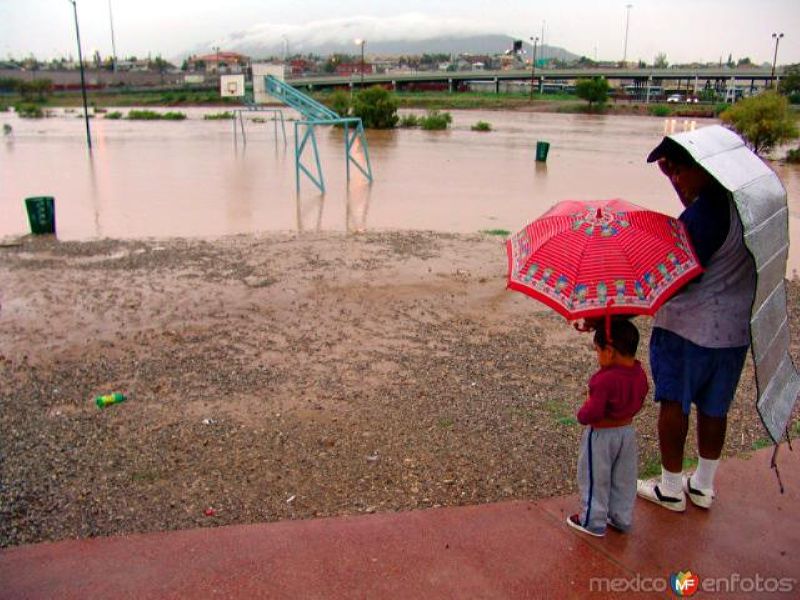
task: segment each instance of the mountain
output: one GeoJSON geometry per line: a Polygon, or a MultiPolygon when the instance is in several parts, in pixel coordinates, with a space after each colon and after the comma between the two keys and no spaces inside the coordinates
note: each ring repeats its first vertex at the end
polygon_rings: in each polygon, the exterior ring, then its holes
{"type": "MultiPolygon", "coordinates": [[[[357,54],[360,50],[354,40],[365,39],[365,52],[368,56],[415,55],[436,53],[455,54],[499,54],[511,49],[516,38],[496,31],[487,30],[487,26],[460,19],[440,19],[414,13],[387,18],[357,17],[313,21],[303,25],[259,24],[198,46],[185,54],[206,54],[214,46],[226,51],[234,51],[256,58],[304,54],[328,55],[334,53],[357,54]]],[[[561,48],[545,46],[537,48],[537,57],[557,58],[565,60],[573,60],[579,57],[561,48]]],[[[524,45],[528,55],[532,52],[527,40],[524,45]]]]}

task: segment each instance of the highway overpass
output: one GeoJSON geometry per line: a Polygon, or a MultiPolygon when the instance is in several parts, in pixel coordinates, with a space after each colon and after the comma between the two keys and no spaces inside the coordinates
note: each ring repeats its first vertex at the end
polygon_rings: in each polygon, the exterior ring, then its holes
{"type": "MultiPolygon", "coordinates": [[[[493,82],[499,91],[501,82],[530,82],[533,76],[538,86],[552,82],[564,82],[573,83],[576,79],[601,76],[608,80],[612,88],[628,84],[644,87],[654,85],[702,89],[708,81],[717,88],[725,88],[733,80],[737,88],[749,87],[758,88],[767,86],[773,79],[770,68],[734,69],[725,68],[715,69],[620,69],[616,68],[604,69],[537,69],[533,75],[530,70],[435,72],[421,71],[363,75],[363,85],[387,84],[399,90],[414,88],[413,84],[432,83],[445,85],[452,90],[458,89],[460,85],[469,82],[493,82]]],[[[314,90],[345,86],[360,86],[362,79],[360,74],[346,77],[338,76],[312,76],[287,79],[294,86],[314,90]]],[[[779,78],[782,72],[778,68],[775,79],[779,78]]]]}

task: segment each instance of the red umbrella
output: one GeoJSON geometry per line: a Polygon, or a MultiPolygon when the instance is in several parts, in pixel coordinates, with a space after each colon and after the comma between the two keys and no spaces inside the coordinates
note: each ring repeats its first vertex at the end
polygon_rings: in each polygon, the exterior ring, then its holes
{"type": "Polygon", "coordinates": [[[678,220],[619,199],[600,201],[565,201],[558,203],[543,215],[512,236],[507,243],[509,264],[508,287],[527,294],[553,308],[568,319],[590,318],[614,314],[654,314],[665,301],[703,270],[694,252],[683,224],[678,220]]]}

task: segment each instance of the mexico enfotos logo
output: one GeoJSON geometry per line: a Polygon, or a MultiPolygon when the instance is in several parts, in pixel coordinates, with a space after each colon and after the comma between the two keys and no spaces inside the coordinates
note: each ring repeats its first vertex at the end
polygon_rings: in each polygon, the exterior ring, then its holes
{"type": "Polygon", "coordinates": [[[666,577],[643,577],[638,574],[634,577],[600,578],[591,578],[589,582],[589,592],[622,593],[628,592],[641,593],[664,593],[670,590],[677,597],[689,597],[698,592],[713,594],[738,593],[787,593],[795,591],[798,587],[797,579],[792,577],[764,577],[759,574],[745,575],[734,573],[726,577],[714,577],[702,578],[696,573],[688,569],[672,573],[666,577]]]}

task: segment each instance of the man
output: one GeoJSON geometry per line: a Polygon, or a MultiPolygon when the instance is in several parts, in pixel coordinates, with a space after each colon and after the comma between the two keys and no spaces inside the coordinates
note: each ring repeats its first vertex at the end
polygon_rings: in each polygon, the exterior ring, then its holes
{"type": "Polygon", "coordinates": [[[728,411],[736,390],[750,342],[750,313],[755,294],[756,278],[753,260],[744,243],[742,223],[730,193],[679,144],[671,138],[665,138],[647,157],[648,162],[657,161],[663,173],[668,177],[685,208],[679,219],[684,223],[705,272],[665,304],[656,315],[650,348],[651,366],[655,390],[655,399],[659,404],[658,429],[662,468],[661,478],[637,482],[637,495],[672,511],[681,512],[686,509],[686,495],[698,507],[710,508],[714,498],[714,479],[725,439],[728,411]],[[692,403],[696,406],[699,461],[694,473],[684,475],[682,471],[684,451],[692,403]]]}

